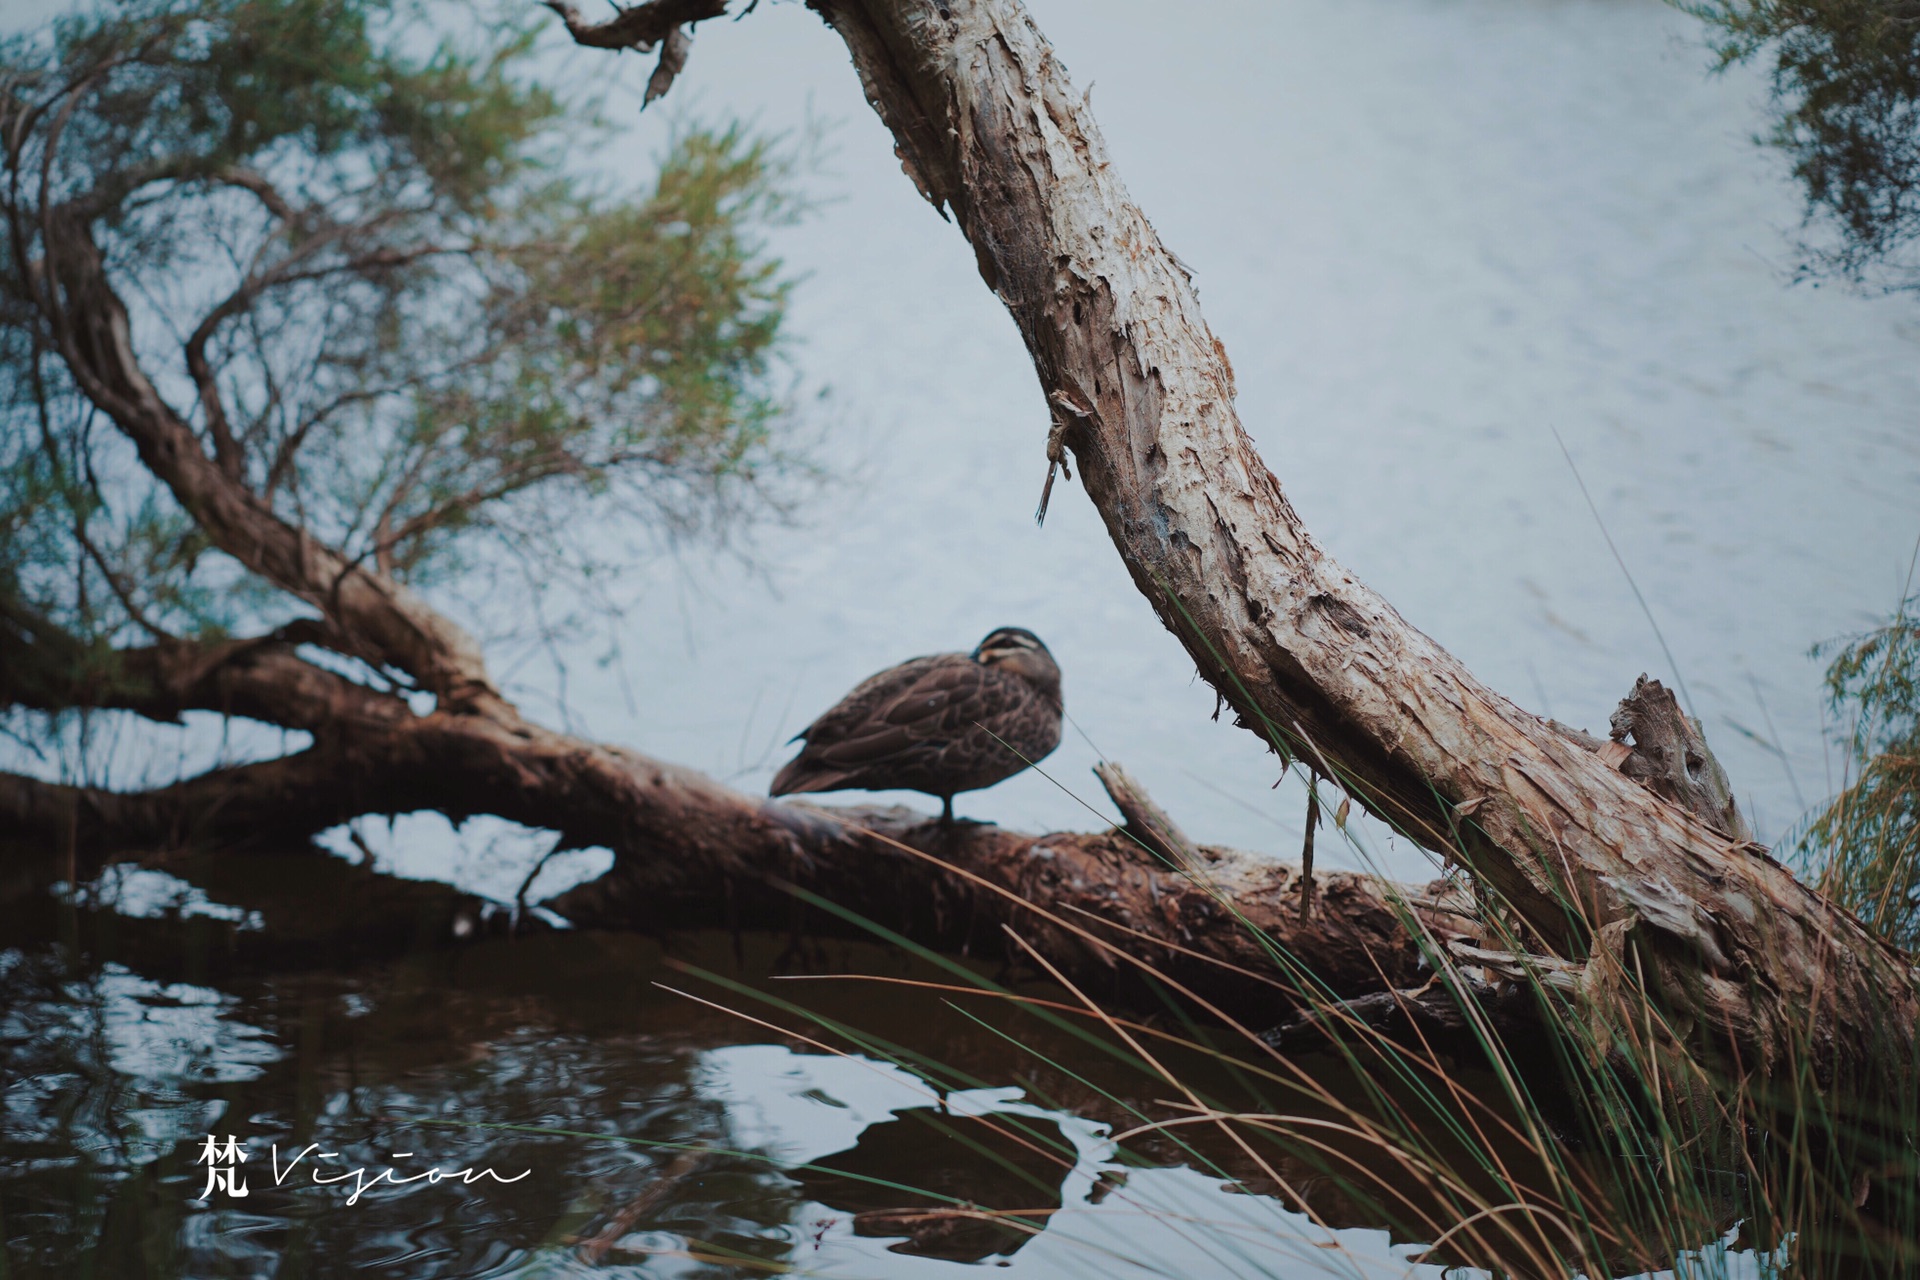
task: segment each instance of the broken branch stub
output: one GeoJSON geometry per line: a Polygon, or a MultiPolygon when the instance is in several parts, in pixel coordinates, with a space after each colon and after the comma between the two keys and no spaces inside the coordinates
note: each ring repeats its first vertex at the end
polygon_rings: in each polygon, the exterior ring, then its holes
{"type": "Polygon", "coordinates": [[[1117,762],[1104,761],[1094,766],[1093,771],[1123,817],[1123,830],[1147,850],[1177,870],[1190,870],[1199,864],[1197,848],[1158,804],[1152,800],[1141,785],[1117,762]]]}
{"type": "Polygon", "coordinates": [[[1697,816],[1734,841],[1750,841],[1753,833],[1735,803],[1730,781],[1707,744],[1701,722],[1684,714],[1671,690],[1642,674],[1610,718],[1611,743],[1631,746],[1618,766],[1622,773],[1697,816]]]}
{"type": "Polygon", "coordinates": [[[583,46],[617,51],[630,48],[647,53],[687,25],[724,15],[728,0],[651,0],[620,11],[614,17],[603,22],[588,21],[569,0],[539,0],[543,5],[560,17],[572,39],[583,46]]]}

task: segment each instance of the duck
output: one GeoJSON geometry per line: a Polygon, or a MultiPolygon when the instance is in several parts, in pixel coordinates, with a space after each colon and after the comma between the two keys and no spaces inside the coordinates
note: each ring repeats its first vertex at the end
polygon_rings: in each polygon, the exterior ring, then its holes
{"type": "Polygon", "coordinates": [[[952,824],[954,795],[990,787],[1029,768],[1060,745],[1064,712],[1061,670],[1048,648],[1035,633],[1020,627],[999,627],[988,633],[971,652],[940,653],[913,658],[869,677],[789,741],[804,743],[800,752],[776,773],[769,790],[771,796],[850,790],[913,790],[942,800],[941,823],[952,824]]]}

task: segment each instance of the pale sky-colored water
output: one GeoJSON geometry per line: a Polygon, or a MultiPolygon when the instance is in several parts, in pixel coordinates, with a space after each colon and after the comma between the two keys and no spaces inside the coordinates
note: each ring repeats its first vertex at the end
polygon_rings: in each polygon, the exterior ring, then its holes
{"type": "MultiPolygon", "coordinates": [[[[1121,173],[1165,240],[1195,271],[1206,314],[1235,361],[1241,418],[1321,542],[1491,683],[1531,707],[1596,730],[1639,672],[1672,673],[1554,438],[1558,431],[1659,623],[1710,736],[1764,834],[1772,838],[1829,788],[1814,642],[1870,624],[1895,606],[1920,524],[1920,302],[1789,284],[1798,200],[1779,157],[1755,146],[1765,91],[1756,75],[1711,76],[1697,23],[1662,6],[1633,0],[1285,0],[1183,7],[1035,0],[1033,12],[1091,101],[1121,173]],[[1743,736],[1735,724],[1785,747],[1786,762],[1743,736]]],[[[1303,801],[1249,734],[1209,720],[1214,699],[1132,587],[1081,490],[1058,487],[1046,529],[1033,527],[1047,419],[1025,351],[958,234],[914,195],[832,35],[797,5],[703,28],[671,104],[706,115],[736,109],[777,127],[810,116],[831,125],[834,156],[814,185],[833,202],[778,246],[805,278],[792,311],[804,376],[831,387],[829,456],[857,460],[864,482],[808,510],[803,527],[765,539],[769,586],[723,565],[663,573],[623,631],[633,706],[606,675],[576,672],[572,692],[583,727],[760,788],[784,755],[777,746],[866,673],[915,653],[969,646],[994,624],[1032,626],[1062,660],[1069,712],[1104,752],[1128,764],[1196,838],[1292,853],[1303,801]]],[[[1091,815],[1047,780],[1031,774],[959,802],[961,813],[1031,828],[1086,825],[1091,815]]],[[[1073,733],[1046,768],[1090,800],[1093,751],[1073,733]]],[[[629,134],[636,158],[657,145],[667,122],[656,107],[629,134]]],[[[1424,865],[1400,850],[1389,865],[1412,876],[1424,865]]]]}
{"type": "MultiPolygon", "coordinates": [[[[1764,124],[1764,83],[1750,72],[1712,77],[1698,23],[1650,0],[1287,0],[1166,7],[1112,0],[1031,0],[1034,14],[1090,100],[1131,193],[1196,276],[1206,314],[1235,362],[1241,418],[1320,542],[1486,680],[1530,707],[1597,731],[1638,673],[1673,675],[1554,438],[1563,439],[1671,648],[1686,687],[1763,838],[1774,839],[1831,786],[1813,644],[1884,618],[1897,602],[1920,529],[1920,301],[1790,284],[1799,199],[1780,157],[1752,144],[1764,124]]],[[[1046,529],[1033,527],[1048,416],[1011,320],[980,282],[964,239],[913,193],[833,34],[797,3],[764,3],[746,21],[707,23],[674,95],[629,125],[608,164],[644,178],[676,112],[707,120],[738,112],[772,129],[824,124],[832,156],[806,180],[823,207],[775,243],[802,281],[793,300],[794,363],[809,390],[824,461],[851,478],[760,539],[758,572],[701,556],[636,569],[642,602],[618,628],[624,673],[598,663],[603,637],[568,644],[570,725],[762,790],[794,733],[864,675],[916,653],[969,647],[993,625],[1024,624],[1045,637],[1065,668],[1068,711],[1102,752],[1125,763],[1197,839],[1295,854],[1303,799],[1250,734],[1210,720],[1214,697],[1138,595],[1078,486],[1057,487],[1046,529]]],[[[1033,773],[959,801],[961,814],[1033,829],[1094,825],[1093,748],[1074,731],[1045,767],[1069,792],[1033,773]]],[[[426,825],[409,825],[395,856],[414,872],[517,885],[518,870],[459,859],[426,825]]],[[[529,711],[558,720],[551,677],[536,660],[507,671],[529,711]]],[[[568,76],[645,78],[647,59],[571,53],[568,76]]],[[[1369,836],[1393,873],[1421,877],[1425,862],[1369,836]]],[[[161,744],[150,773],[187,769],[161,744]]]]}

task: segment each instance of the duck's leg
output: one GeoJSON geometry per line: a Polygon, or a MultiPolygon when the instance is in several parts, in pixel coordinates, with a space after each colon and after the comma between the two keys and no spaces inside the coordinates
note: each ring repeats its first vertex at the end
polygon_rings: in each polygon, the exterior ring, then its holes
{"type": "Polygon", "coordinates": [[[954,820],[952,805],[952,795],[942,795],[943,808],[940,820],[942,825],[951,825],[954,820]]]}

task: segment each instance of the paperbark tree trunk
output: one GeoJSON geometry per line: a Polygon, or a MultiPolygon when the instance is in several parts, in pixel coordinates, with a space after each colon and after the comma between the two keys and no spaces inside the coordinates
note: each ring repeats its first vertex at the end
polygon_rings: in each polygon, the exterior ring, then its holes
{"type": "MultiPolygon", "coordinates": [[[[1230,360],[1202,317],[1189,275],[1129,197],[1083,96],[1019,0],[809,0],[844,41],[871,104],[892,133],[907,177],[970,241],[981,275],[1018,324],[1055,417],[1046,444],[1050,465],[1069,451],[1136,585],[1245,724],[1279,751],[1335,778],[1373,812],[1426,847],[1454,852],[1521,917],[1543,951],[1581,962],[1600,937],[1678,1018],[1697,1022],[1704,1042],[1764,1067],[1796,1035],[1825,1070],[1873,1069],[1883,1037],[1910,1045],[1920,1004],[1913,959],[1880,942],[1749,841],[1657,796],[1581,743],[1490,689],[1317,546],[1238,422],[1230,360]]],[[[554,3],[583,44],[605,32],[554,3]]],[[[637,30],[656,6],[641,5],[615,21],[637,30]]]]}

